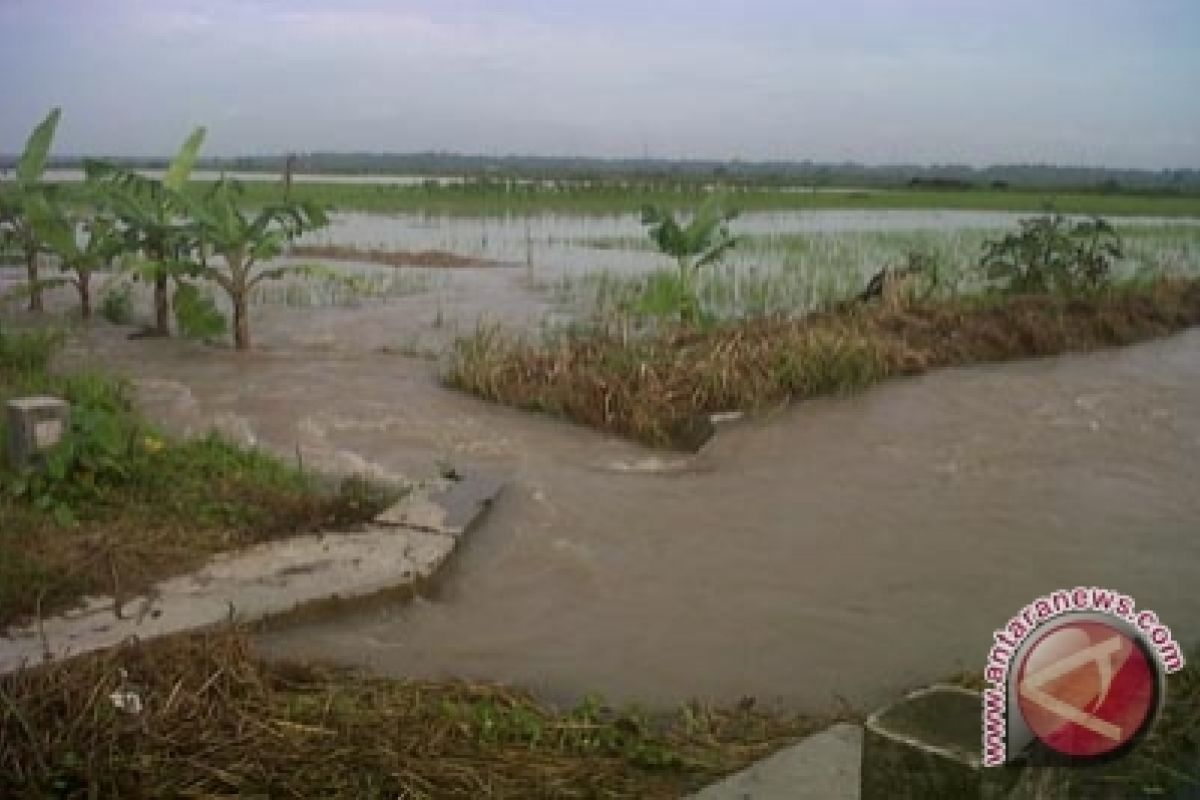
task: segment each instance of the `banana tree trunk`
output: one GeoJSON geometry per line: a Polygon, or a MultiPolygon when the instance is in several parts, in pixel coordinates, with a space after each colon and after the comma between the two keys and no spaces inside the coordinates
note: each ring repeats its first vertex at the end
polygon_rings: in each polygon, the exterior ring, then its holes
{"type": "Polygon", "coordinates": [[[164,272],[155,276],[154,285],[155,323],[155,334],[166,337],[170,335],[169,319],[170,309],[170,304],[168,290],[168,278],[164,272]]]}
{"type": "Polygon", "coordinates": [[[78,272],[77,285],[80,300],[81,316],[83,320],[87,321],[91,319],[92,315],[91,289],[90,282],[90,273],[86,271],[78,272]]]}
{"type": "Polygon", "coordinates": [[[39,278],[38,271],[38,255],[37,248],[26,246],[25,251],[27,274],[30,290],[28,309],[32,312],[43,312],[43,305],[42,290],[38,283],[39,278]]]}
{"type": "Polygon", "coordinates": [[[240,351],[248,350],[251,345],[248,315],[248,290],[244,287],[240,287],[233,293],[234,327],[235,348],[240,351]]]}

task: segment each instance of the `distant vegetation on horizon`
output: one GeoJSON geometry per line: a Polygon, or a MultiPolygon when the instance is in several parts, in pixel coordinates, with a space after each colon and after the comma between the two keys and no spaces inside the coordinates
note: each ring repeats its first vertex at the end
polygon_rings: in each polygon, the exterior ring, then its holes
{"type": "MultiPolygon", "coordinates": [[[[1105,191],[1200,192],[1200,169],[1132,169],[1024,164],[997,165],[981,168],[955,164],[935,165],[874,165],[796,161],[694,160],[536,156],[487,156],[429,152],[409,154],[312,152],[298,154],[295,170],[302,173],[452,175],[511,177],[566,177],[582,179],[653,178],[740,181],[762,184],[861,187],[903,186],[943,190],[979,188],[1066,188],[1105,191]]],[[[281,172],[286,155],[262,155],[238,157],[201,159],[197,166],[202,169],[281,172]]],[[[166,158],[117,157],[110,160],[127,167],[165,168],[166,158]]],[[[52,157],[50,167],[81,167],[82,157],[52,157]]],[[[0,154],[0,170],[12,170],[17,156],[0,154]]]]}

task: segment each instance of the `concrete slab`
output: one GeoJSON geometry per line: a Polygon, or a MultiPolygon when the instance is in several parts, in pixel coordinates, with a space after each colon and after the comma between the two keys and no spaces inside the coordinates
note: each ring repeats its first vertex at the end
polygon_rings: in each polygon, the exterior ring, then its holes
{"type": "Polygon", "coordinates": [[[859,726],[842,723],[807,738],[795,745],[779,752],[720,782],[707,787],[692,797],[696,800],[858,800],[863,730],[859,726]]]}
{"type": "Polygon", "coordinates": [[[446,535],[395,527],[378,527],[363,532],[308,535],[267,543],[234,553],[215,556],[201,571],[160,582],[149,595],[138,597],[117,607],[113,598],[90,598],[78,609],[35,625],[8,631],[0,640],[0,675],[30,665],[110,647],[131,637],[145,639],[214,625],[227,621],[250,622],[308,611],[323,604],[362,599],[416,585],[432,576],[452,552],[457,540],[446,535]]]}
{"type": "Polygon", "coordinates": [[[377,517],[376,523],[401,526],[457,537],[464,535],[488,509],[502,490],[504,483],[499,479],[483,473],[472,473],[445,480],[435,485],[414,491],[377,517]]]}

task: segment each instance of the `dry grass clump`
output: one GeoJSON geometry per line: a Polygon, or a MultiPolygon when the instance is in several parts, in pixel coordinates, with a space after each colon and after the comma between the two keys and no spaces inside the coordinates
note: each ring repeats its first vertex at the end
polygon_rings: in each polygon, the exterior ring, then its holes
{"type": "Polygon", "coordinates": [[[693,448],[708,436],[708,415],[721,411],[759,409],[822,394],[853,391],[890,376],[918,374],[933,368],[1088,350],[1153,338],[1200,323],[1200,280],[1163,280],[1153,285],[1074,297],[1050,296],[983,297],[927,303],[899,309],[857,305],[799,318],[754,319],[701,330],[670,330],[646,339],[624,340],[605,335],[569,336],[545,345],[507,337],[496,329],[482,329],[459,343],[447,382],[495,402],[557,414],[655,446],[693,448]]]}
{"type": "Polygon", "coordinates": [[[439,250],[410,251],[400,250],[388,250],[338,245],[297,245],[292,247],[289,254],[293,256],[372,263],[398,267],[455,268],[506,266],[499,262],[456,254],[439,250]]]}
{"type": "Polygon", "coordinates": [[[263,662],[251,656],[246,639],[232,630],[128,646],[0,679],[0,797],[270,797],[274,798],[585,797],[675,797],[752,761],[831,720],[787,718],[754,711],[747,702],[728,712],[690,706],[664,719],[611,711],[592,701],[566,714],[544,707],[525,694],[499,686],[457,682],[389,681],[338,670],[263,662]],[[121,692],[136,694],[141,710],[119,710],[111,697],[121,692]]]}

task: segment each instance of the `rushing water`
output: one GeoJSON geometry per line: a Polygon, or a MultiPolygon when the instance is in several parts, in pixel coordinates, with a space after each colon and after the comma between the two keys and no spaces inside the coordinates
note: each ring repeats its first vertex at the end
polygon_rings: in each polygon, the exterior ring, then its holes
{"type": "MultiPolygon", "coordinates": [[[[512,681],[564,702],[590,692],[656,707],[695,697],[730,702],[748,694],[809,711],[828,708],[837,696],[868,707],[906,687],[983,665],[991,631],[1035,596],[1066,585],[1109,584],[1154,609],[1186,644],[1200,640],[1200,463],[1200,331],[1121,350],[943,372],[881,385],[855,397],[823,399],[726,427],[696,456],[661,454],[566,423],[488,404],[439,386],[436,361],[408,355],[442,353],[453,336],[481,322],[533,330],[553,307],[537,280],[563,265],[547,251],[531,268],[430,271],[424,291],[341,307],[258,306],[253,310],[257,351],[244,355],[180,341],[128,341],[124,330],[101,324],[74,339],[68,358],[135,376],[145,410],[175,431],[194,434],[212,427],[320,470],[417,479],[435,474],[440,462],[502,474],[510,486],[427,598],[267,633],[258,640],[268,654],[342,660],[399,676],[458,676],[512,681]]],[[[351,219],[329,233],[336,242],[441,247],[468,254],[510,258],[525,245],[524,223],[430,221],[422,240],[417,218],[351,219]],[[481,252],[456,245],[487,227],[490,244],[481,252]]],[[[631,223],[619,219],[589,221],[584,236],[624,236],[631,223]]],[[[846,224],[877,225],[871,213],[846,224]]]]}
{"type": "Polygon", "coordinates": [[[827,707],[836,695],[864,705],[878,702],[907,686],[982,664],[991,630],[1035,596],[1062,585],[1110,584],[1154,608],[1187,643],[1200,637],[1200,506],[1200,331],[1118,351],[952,371],[890,383],[852,398],[821,400],[725,429],[697,457],[665,457],[572,425],[497,407],[439,388],[427,362],[385,355],[270,350],[243,357],[177,342],[127,342],[100,330],[77,350],[139,376],[147,409],[177,429],[196,431],[215,422],[225,433],[301,457],[311,467],[415,478],[432,474],[438,461],[499,472],[512,482],[485,524],[475,532],[431,597],[267,634],[260,640],[267,653],[358,663],[391,675],[491,678],[522,684],[564,702],[589,691],[657,707],[695,696],[729,702],[747,694],[807,710],[827,707]]]}

